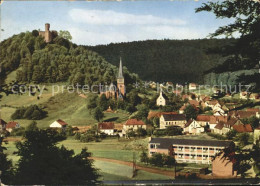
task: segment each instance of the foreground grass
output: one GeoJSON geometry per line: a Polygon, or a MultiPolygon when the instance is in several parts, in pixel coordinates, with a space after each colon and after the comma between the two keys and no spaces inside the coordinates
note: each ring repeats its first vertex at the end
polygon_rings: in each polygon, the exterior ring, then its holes
{"type": "Polygon", "coordinates": [[[142,170],[138,170],[137,173],[137,177],[136,175],[133,179],[132,176],[133,171],[132,167],[127,166],[125,165],[117,164],[109,162],[102,161],[96,160],[94,163],[95,167],[99,169],[102,176],[104,176],[103,179],[104,180],[148,180],[163,180],[170,179],[170,177],[158,174],[150,173],[142,170]]]}

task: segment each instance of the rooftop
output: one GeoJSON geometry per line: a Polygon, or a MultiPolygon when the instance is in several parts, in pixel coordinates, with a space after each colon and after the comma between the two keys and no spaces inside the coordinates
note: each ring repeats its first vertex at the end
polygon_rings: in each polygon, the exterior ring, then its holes
{"type": "Polygon", "coordinates": [[[148,143],[155,143],[159,144],[158,148],[161,149],[169,148],[169,146],[174,145],[182,145],[197,146],[201,146],[224,147],[228,147],[235,144],[231,141],[215,140],[199,140],[187,139],[183,139],[165,138],[152,138],[150,142],[148,143]]]}
{"type": "Polygon", "coordinates": [[[184,114],[164,114],[162,115],[165,121],[175,121],[186,120],[186,118],[184,114]]]}
{"type": "Polygon", "coordinates": [[[147,125],[141,120],[134,119],[130,119],[126,121],[125,125],[147,125]]]}
{"type": "Polygon", "coordinates": [[[114,129],[114,123],[112,122],[103,122],[98,124],[98,129],[114,129]]]}

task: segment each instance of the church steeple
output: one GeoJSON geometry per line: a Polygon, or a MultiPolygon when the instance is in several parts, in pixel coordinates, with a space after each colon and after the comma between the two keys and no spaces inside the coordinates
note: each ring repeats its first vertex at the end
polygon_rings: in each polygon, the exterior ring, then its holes
{"type": "Polygon", "coordinates": [[[124,79],[123,74],[122,61],[120,56],[120,61],[118,75],[117,80],[118,94],[118,98],[123,98],[121,97],[125,96],[125,90],[124,79]]]}
{"type": "Polygon", "coordinates": [[[124,78],[123,75],[122,62],[121,58],[120,56],[120,61],[118,75],[118,79],[123,79],[124,78]]]}

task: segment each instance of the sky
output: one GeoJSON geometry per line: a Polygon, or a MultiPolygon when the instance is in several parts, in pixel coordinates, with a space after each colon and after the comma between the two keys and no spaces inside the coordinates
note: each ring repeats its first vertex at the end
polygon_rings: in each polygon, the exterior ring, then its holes
{"type": "Polygon", "coordinates": [[[216,19],[214,14],[207,12],[195,13],[195,8],[200,7],[203,3],[208,2],[203,0],[197,1],[188,0],[184,1],[174,1],[115,1],[111,2],[99,1],[90,2],[84,1],[5,1],[0,5],[1,11],[1,41],[21,32],[30,31],[36,29],[44,30],[45,23],[50,23],[52,30],[68,30],[72,36],[72,42],[83,45],[95,45],[153,39],[199,39],[206,38],[209,34],[214,32],[219,27],[231,22],[227,19],[216,19]]]}

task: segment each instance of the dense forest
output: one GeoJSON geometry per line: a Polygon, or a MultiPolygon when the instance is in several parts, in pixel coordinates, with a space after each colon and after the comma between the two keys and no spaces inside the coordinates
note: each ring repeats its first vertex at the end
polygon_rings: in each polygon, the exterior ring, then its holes
{"type": "Polygon", "coordinates": [[[173,82],[180,83],[191,82],[204,83],[204,73],[216,66],[222,62],[220,55],[212,54],[210,51],[211,48],[220,48],[234,41],[234,39],[204,39],[200,40],[155,40],[141,41],[104,45],[100,45],[92,47],[85,47],[102,55],[105,59],[113,64],[117,64],[117,60],[119,56],[122,56],[123,63],[129,70],[138,74],[141,79],[146,80],[151,80],[159,82],[171,81],[173,82]]]}
{"type": "MultiPolygon", "coordinates": [[[[38,36],[38,31],[35,30],[31,32],[21,33],[19,35],[15,35],[5,40],[0,43],[0,55],[1,79],[3,79],[12,71],[17,70],[16,76],[17,82],[32,83],[44,83],[67,82],[71,84],[75,84],[78,83],[82,85],[85,84],[90,85],[102,83],[109,83],[116,80],[117,71],[118,71],[119,58],[118,57],[116,66],[114,66],[109,63],[102,57],[95,52],[88,50],[82,46],[78,46],[63,38],[58,36],[50,43],[45,43],[43,37],[38,36]]],[[[129,83],[135,82],[138,77],[134,74],[130,74],[127,69],[124,69],[125,81],[129,83]]]]}
{"type": "Polygon", "coordinates": [[[41,36],[38,36],[38,31],[35,30],[31,32],[22,33],[13,36],[1,42],[0,49],[0,55],[1,79],[11,72],[17,70],[17,81],[25,83],[45,83],[66,82],[70,84],[86,84],[90,85],[94,84],[115,82],[118,69],[119,57],[122,57],[124,67],[124,75],[127,84],[135,82],[138,78],[137,73],[142,80],[151,80],[159,82],[171,81],[176,83],[197,82],[195,83],[215,85],[220,83],[234,85],[240,74],[251,74],[252,70],[241,70],[234,72],[215,73],[211,70],[224,62],[225,58],[219,54],[212,53],[211,50],[219,50],[225,53],[226,49],[225,47],[234,43],[235,39],[213,39],[191,40],[153,40],[93,46],[78,46],[63,38],[58,36],[50,43],[46,44],[41,36]],[[136,73],[137,74],[130,73],[129,71],[136,73]]]}

